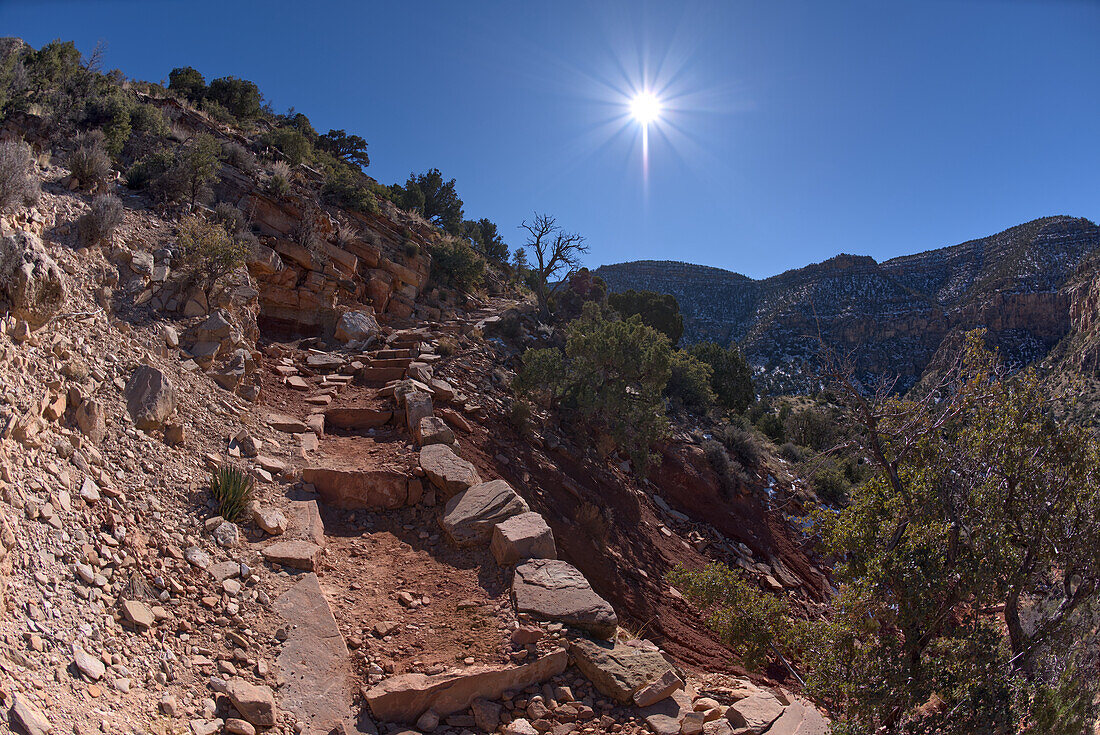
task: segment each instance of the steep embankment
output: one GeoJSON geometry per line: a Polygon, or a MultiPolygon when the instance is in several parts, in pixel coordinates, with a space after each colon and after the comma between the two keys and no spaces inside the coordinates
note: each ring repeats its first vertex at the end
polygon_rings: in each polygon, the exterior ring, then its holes
{"type": "Polygon", "coordinates": [[[813,389],[812,371],[822,343],[852,357],[863,374],[899,374],[902,387],[915,383],[947,336],[978,326],[985,326],[1008,361],[1024,365],[1042,357],[1071,330],[1073,297],[1068,290],[1075,272],[1100,246],[1100,227],[1085,219],[1060,216],[1035,220],[984,238],[879,263],[867,256],[845,255],[758,281],[735,273],[695,265],[646,261],[605,266],[596,270],[613,291],[645,289],[676,295],[685,317],[685,341],[737,341],[755,366],[762,371],[763,384],[773,391],[813,389]]]}

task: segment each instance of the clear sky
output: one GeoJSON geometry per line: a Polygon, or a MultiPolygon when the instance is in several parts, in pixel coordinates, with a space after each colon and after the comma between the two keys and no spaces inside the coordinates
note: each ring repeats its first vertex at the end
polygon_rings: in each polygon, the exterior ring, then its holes
{"type": "Polygon", "coordinates": [[[1035,217],[1065,213],[1100,221],[1100,2],[1093,0],[1033,0],[730,2],[552,2],[278,1],[0,0],[0,34],[20,36],[36,47],[56,38],[74,41],[85,52],[106,41],[105,65],[138,79],[164,80],[175,66],[192,65],[211,78],[228,74],[254,80],[277,111],[304,111],[320,131],[341,127],[368,139],[372,176],[387,184],[432,167],[457,180],[467,217],[491,217],[512,245],[523,244],[518,222],[537,209],[589,238],[589,266],[635,259],[674,259],[713,265],[761,277],[846,252],[886,258],[984,236],[1035,217]],[[663,99],[664,113],[649,130],[648,167],[643,166],[640,126],[626,115],[629,92],[651,86],[663,99]]]}

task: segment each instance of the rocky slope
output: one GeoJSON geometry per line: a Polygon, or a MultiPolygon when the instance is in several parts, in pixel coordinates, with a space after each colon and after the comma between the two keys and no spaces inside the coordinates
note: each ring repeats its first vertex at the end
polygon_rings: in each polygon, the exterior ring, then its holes
{"type": "Polygon", "coordinates": [[[676,295],[685,318],[685,341],[736,341],[760,372],[764,387],[775,392],[814,390],[813,373],[822,342],[843,354],[851,354],[860,373],[898,375],[902,389],[916,382],[946,338],[977,326],[986,326],[1008,361],[1025,365],[1042,357],[1071,330],[1075,272],[1100,246],[1100,228],[1086,219],[1051,216],[1029,222],[988,237],[879,263],[867,256],[840,255],[829,260],[758,281],[732,272],[686,264],[644,261],[599,267],[596,271],[613,290],[646,289],[676,295]]]}

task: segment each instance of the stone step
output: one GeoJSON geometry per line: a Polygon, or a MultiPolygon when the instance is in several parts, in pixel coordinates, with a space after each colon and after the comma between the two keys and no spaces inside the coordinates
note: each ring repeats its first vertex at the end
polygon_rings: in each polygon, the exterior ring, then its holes
{"type": "Polygon", "coordinates": [[[365,367],[357,373],[360,380],[369,384],[378,383],[383,383],[402,379],[405,375],[405,367],[365,367]]]}
{"type": "Polygon", "coordinates": [[[371,358],[366,364],[366,368],[401,368],[406,369],[414,362],[414,358],[410,357],[402,358],[371,358]]]}
{"type": "Polygon", "coordinates": [[[371,352],[365,353],[360,358],[371,360],[380,359],[411,358],[416,357],[412,350],[408,349],[382,349],[371,352]]]}
{"type": "Polygon", "coordinates": [[[365,430],[382,426],[390,422],[394,413],[389,410],[360,407],[336,407],[325,410],[325,422],[326,426],[352,431],[365,430]]]}
{"type": "Polygon", "coordinates": [[[517,613],[527,613],[535,619],[557,621],[588,632],[602,638],[609,639],[614,636],[617,626],[617,617],[612,606],[595,592],[581,572],[563,560],[549,559],[529,560],[517,566],[512,583],[512,593],[517,613]]]}
{"type": "Polygon", "coordinates": [[[343,464],[333,460],[326,463],[305,467],[302,471],[302,479],[315,486],[323,502],[344,509],[390,510],[416,504],[422,496],[423,486],[419,479],[408,477],[404,472],[391,469],[363,469],[353,463],[343,464]]]}
{"type": "Polygon", "coordinates": [[[497,700],[506,691],[518,691],[543,682],[562,673],[566,668],[568,656],[564,649],[557,649],[532,662],[517,666],[482,666],[430,676],[419,674],[405,674],[391,677],[365,693],[365,699],[374,717],[379,721],[413,723],[430,708],[441,717],[466,710],[477,699],[497,700]]]}

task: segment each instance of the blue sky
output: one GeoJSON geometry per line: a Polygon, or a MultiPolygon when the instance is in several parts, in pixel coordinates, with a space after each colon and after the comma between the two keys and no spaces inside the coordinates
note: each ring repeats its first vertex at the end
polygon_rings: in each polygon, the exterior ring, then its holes
{"type": "Polygon", "coordinates": [[[435,166],[457,181],[467,216],[493,218],[513,247],[524,241],[516,225],[533,211],[553,213],[566,228],[588,236],[590,266],[636,259],[674,259],[719,266],[760,278],[846,251],[883,259],[983,236],[1039,216],[1065,213],[1100,221],[1100,3],[1089,0],[959,0],[951,2],[552,2],[230,2],[0,0],[0,34],[20,36],[36,47],[55,38],[75,41],[84,52],[106,41],[105,65],[137,79],[162,80],[175,66],[192,65],[211,78],[229,74],[254,80],[278,112],[293,106],[321,129],[344,128],[368,139],[372,175],[387,184],[435,166]],[[648,171],[643,171],[640,126],[624,116],[628,92],[647,84],[662,91],[666,114],[649,132],[648,171]]]}

